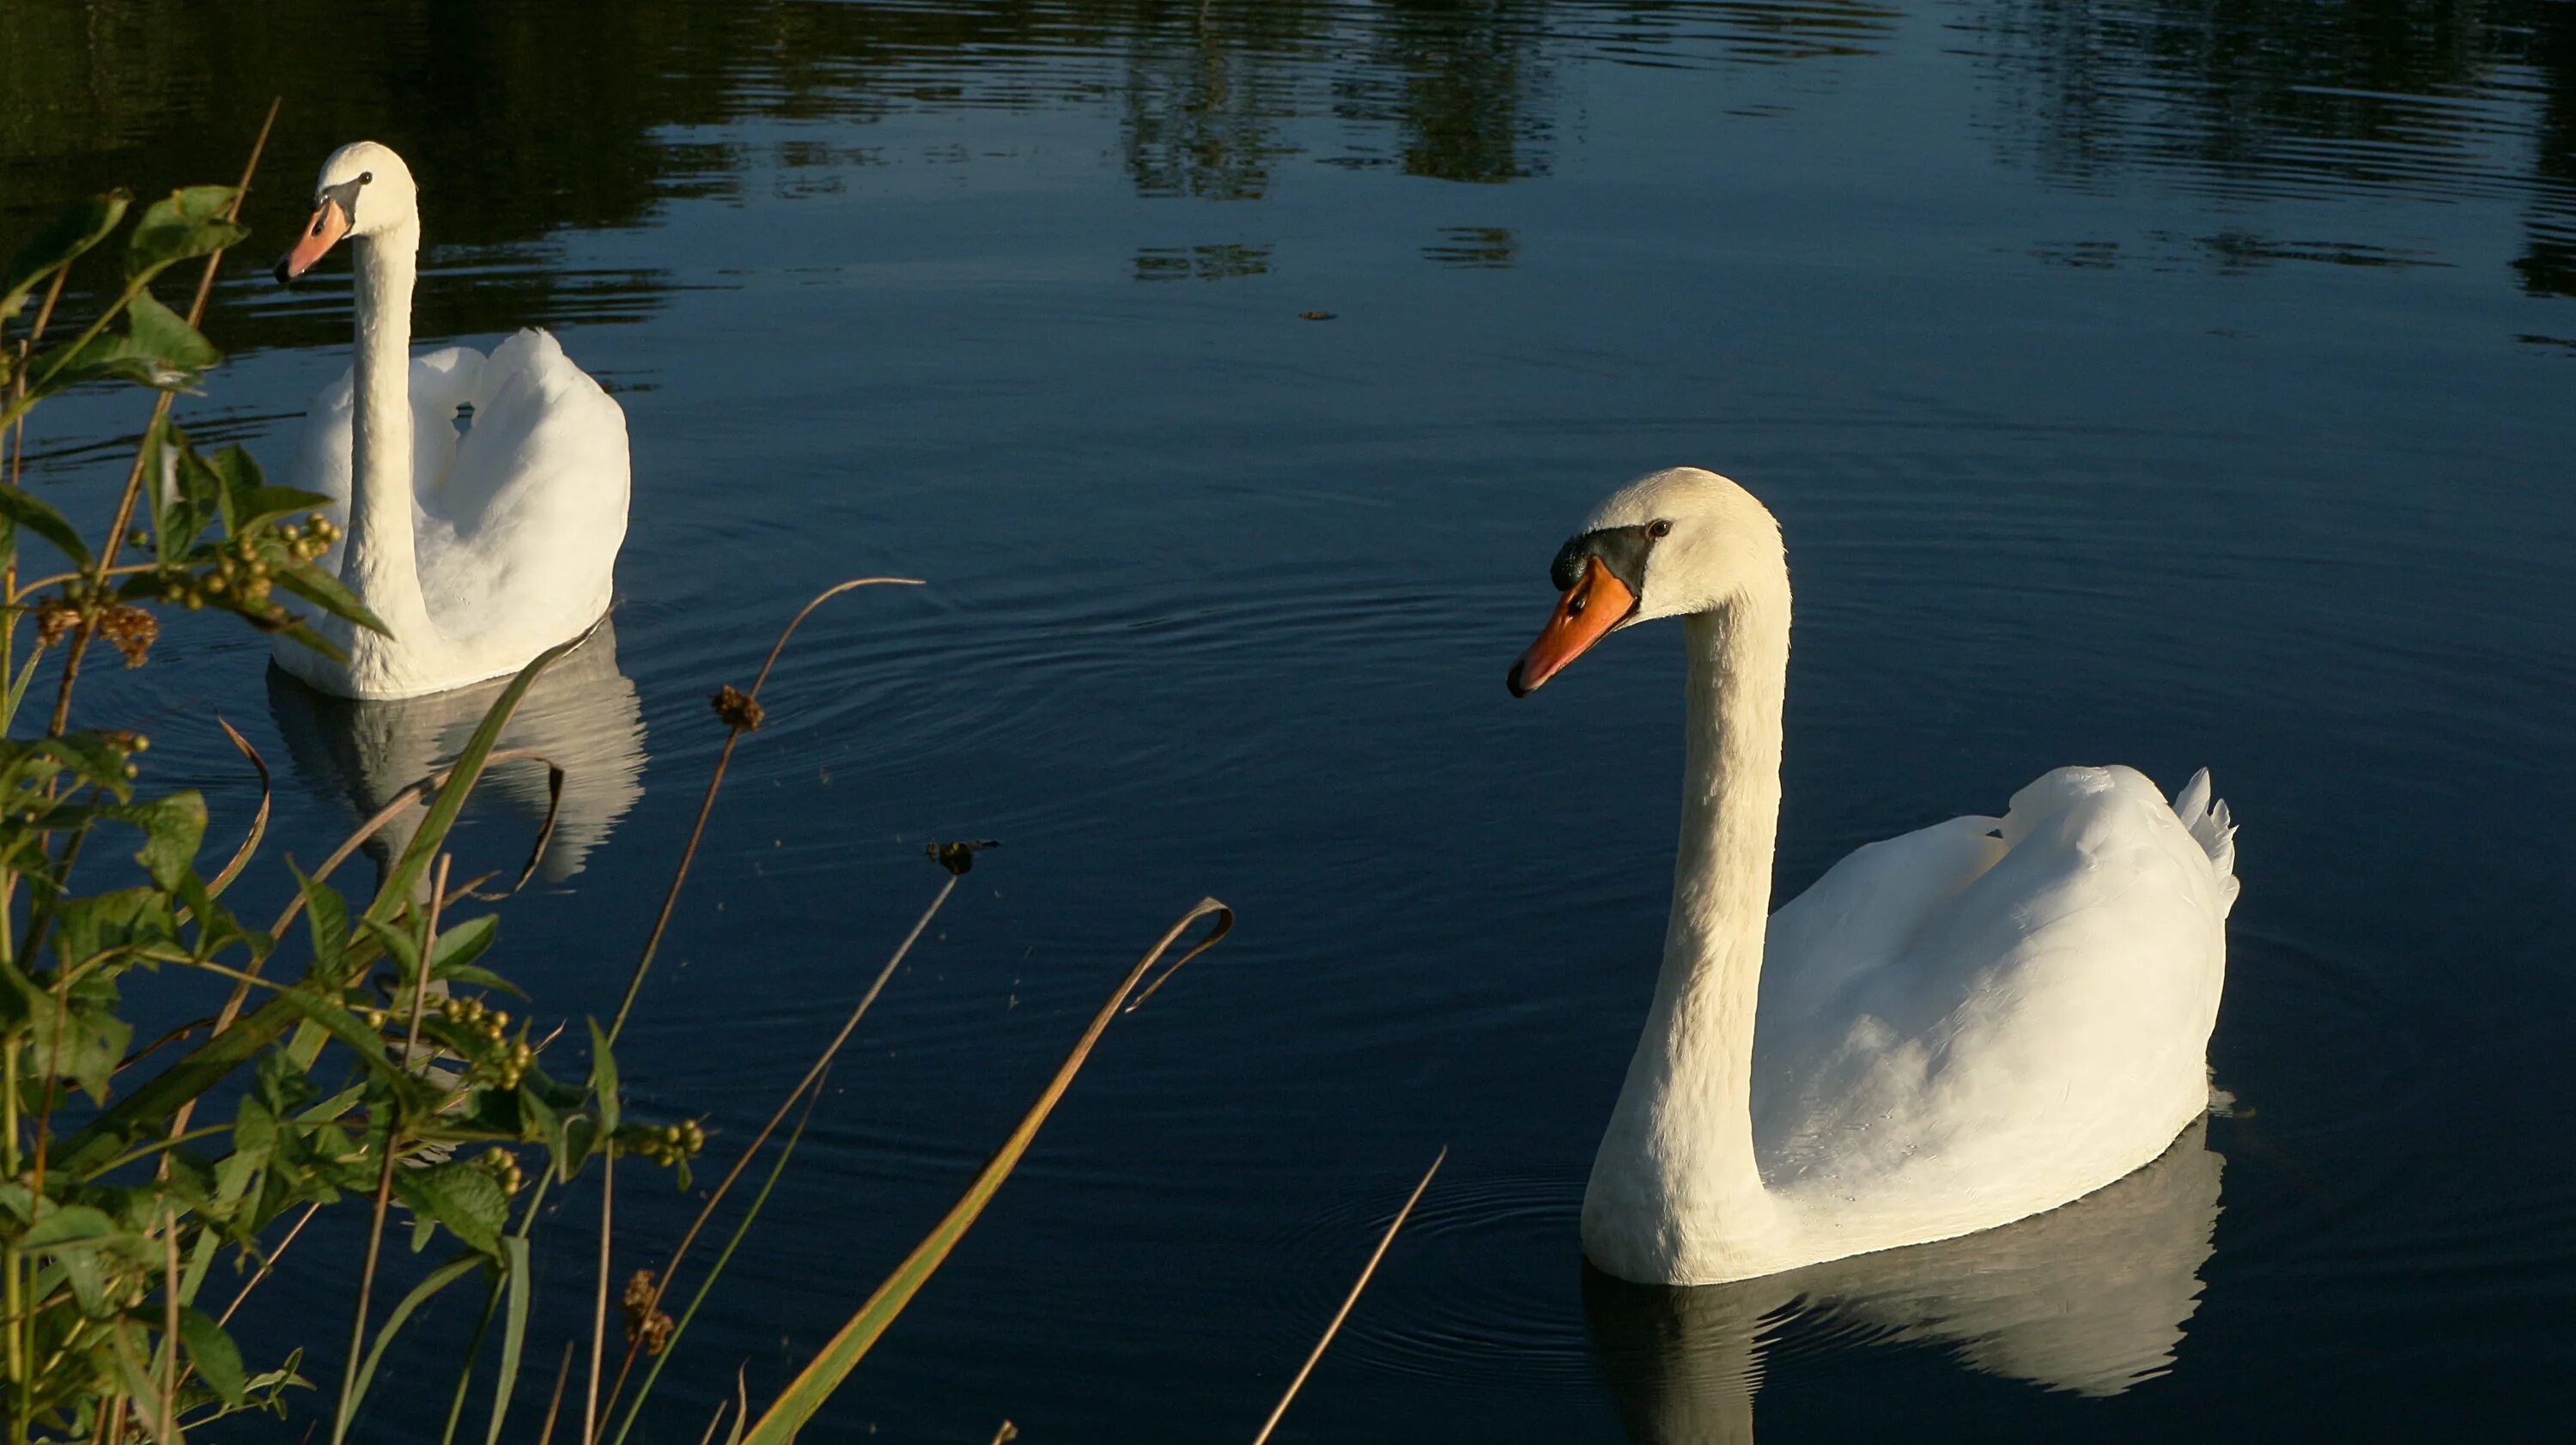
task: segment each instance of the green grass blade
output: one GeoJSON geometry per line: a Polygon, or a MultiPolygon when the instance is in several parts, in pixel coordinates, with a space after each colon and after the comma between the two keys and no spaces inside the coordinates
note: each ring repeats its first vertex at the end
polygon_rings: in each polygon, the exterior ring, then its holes
{"type": "Polygon", "coordinates": [[[1214,914],[1215,922],[1209,933],[1156,980],[1154,987],[1231,931],[1233,911],[1213,898],[1204,899],[1175,922],[1118,985],[1035,1102],[953,1207],[750,1427],[744,1438],[748,1445],[788,1445],[947,1258],[1009,1176],[1107,1028],[1145,976],[1194,921],[1214,914]]]}
{"type": "Polygon", "coordinates": [[[498,1312],[506,1282],[504,1277],[496,1276],[492,1281],[476,1323],[475,1329],[463,1354],[457,1382],[440,1439],[441,1445],[452,1445],[471,1387],[480,1353],[494,1317],[498,1312]]]}
{"type": "Polygon", "coordinates": [[[498,1444],[521,1364],[526,1332],[530,1290],[529,1245],[525,1233],[504,1238],[503,1245],[507,1261],[507,1294],[502,1355],[485,1445],[498,1444]]]}
{"type": "Polygon", "coordinates": [[[695,1314],[725,1269],[734,1252],[760,1213],[801,1139],[814,1106],[823,1092],[824,1079],[817,1079],[806,1099],[804,1109],[783,1145],[763,1183],[678,1318],[661,1351],[655,1355],[609,1445],[622,1445],[641,1411],[663,1367],[673,1355],[695,1314]]]}
{"type": "Polygon", "coordinates": [[[501,732],[533,683],[546,667],[588,639],[589,631],[547,650],[530,661],[495,700],[448,772],[447,782],[438,788],[427,815],[366,911],[367,918],[386,922],[412,902],[414,887],[439,851],[481,774],[501,732]]]}
{"type": "Polygon", "coordinates": [[[342,1417],[343,1428],[359,1410],[385,1349],[419,1306],[446,1286],[485,1263],[485,1256],[469,1252],[436,1269],[418,1283],[395,1308],[379,1331],[363,1362],[342,1417]]]}

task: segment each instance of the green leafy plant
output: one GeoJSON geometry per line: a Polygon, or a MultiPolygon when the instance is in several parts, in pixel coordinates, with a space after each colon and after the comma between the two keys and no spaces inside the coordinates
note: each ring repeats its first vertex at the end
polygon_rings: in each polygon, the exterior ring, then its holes
{"type": "Polygon", "coordinates": [[[43,664],[54,663],[53,718],[38,734],[0,738],[0,1349],[8,1439],[182,1438],[186,1430],[239,1411],[282,1408],[304,1351],[254,1372],[225,1327],[314,1211],[343,1203],[366,1208],[372,1221],[336,1409],[334,1438],[345,1433],[385,1352],[424,1298],[469,1273],[499,1280],[525,1318],[527,1231],[507,1229],[530,1175],[564,1181],[617,1154],[686,1170],[705,1138],[695,1121],[648,1123],[621,1114],[613,1050],[594,1029],[585,1066],[560,1080],[542,1062],[529,1024],[467,989],[510,991],[481,961],[497,933],[493,916],[455,918],[444,841],[521,696],[568,644],[535,660],[502,692],[460,756],[433,781],[427,818],[371,897],[344,897],[329,876],[360,840],[343,842],[265,928],[236,917],[224,896],[258,852],[268,808],[223,864],[200,866],[209,813],[195,791],[152,792],[141,780],[148,739],[133,731],[68,726],[83,655],[104,640],[133,667],[147,663],[166,608],[215,609],[329,651],[309,619],[324,612],[381,632],[384,626],[317,561],[337,537],[323,497],[269,484],[240,447],[201,453],[170,419],[170,400],[221,360],[198,326],[219,255],[246,234],[236,219],[242,185],[185,188],[140,210],[121,192],[77,204],[17,252],[0,277],[0,717],[11,730],[43,664]],[[21,482],[27,421],[40,403],[77,385],[136,385],[157,393],[109,527],[95,543],[21,482]],[[230,981],[223,1009],[137,1051],[127,993],[138,981],[185,970],[230,981]],[[380,1246],[396,1203],[409,1212],[412,1249],[452,1251],[379,1321],[371,1308],[380,1246]],[[102,253],[118,261],[95,315],[68,340],[51,342],[73,268],[102,253]],[[153,294],[165,271],[193,259],[205,266],[185,317],[153,294]],[[216,1308],[219,1261],[244,1281],[216,1308]],[[59,555],[54,569],[26,567],[31,541],[59,555]]]}

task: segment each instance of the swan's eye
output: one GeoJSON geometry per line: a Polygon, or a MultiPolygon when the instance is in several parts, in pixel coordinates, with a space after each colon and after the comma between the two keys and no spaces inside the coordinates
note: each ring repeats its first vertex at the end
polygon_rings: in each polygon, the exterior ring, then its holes
{"type": "Polygon", "coordinates": [[[364,185],[372,182],[372,171],[361,172],[361,174],[358,178],[359,184],[364,185]]]}
{"type": "Polygon", "coordinates": [[[1668,520],[1657,520],[1650,523],[1646,529],[1647,536],[1651,539],[1660,539],[1668,535],[1672,529],[1672,523],[1668,520]]]}

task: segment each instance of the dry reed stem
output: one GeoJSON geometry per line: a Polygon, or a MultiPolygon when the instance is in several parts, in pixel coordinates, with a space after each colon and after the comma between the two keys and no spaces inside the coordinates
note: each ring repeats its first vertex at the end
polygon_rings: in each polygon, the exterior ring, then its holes
{"type": "Polygon", "coordinates": [[[307,1205],[304,1212],[277,1247],[266,1254],[257,1272],[243,1286],[215,1322],[220,1327],[227,1325],[255,1288],[273,1272],[276,1262],[294,1242],[322,1205],[317,1201],[307,1205]]]}
{"type": "MultiPolygon", "coordinates": [[[[82,619],[70,643],[48,732],[59,736],[66,728],[72,695],[86,652],[95,635],[99,614],[96,608],[84,604],[82,619]]],[[[141,488],[149,445],[140,445],[96,564],[103,571],[115,565],[117,554],[130,525],[141,488]]],[[[283,97],[273,99],[225,216],[226,222],[236,222],[279,111],[283,97]]],[[[225,250],[220,248],[207,256],[186,320],[191,329],[199,325],[210,297],[213,281],[225,250]]],[[[144,434],[147,442],[172,407],[174,392],[161,391],[144,434]]]]}
{"type": "Polygon", "coordinates": [[[786,625],[773,644],[745,700],[747,718],[729,721],[729,728],[677,868],[606,1037],[614,1044],[621,1032],[672,917],[735,748],[743,732],[756,723],[759,694],[787,642],[811,613],[827,600],[860,587],[872,585],[923,585],[922,579],[888,576],[847,579],[814,596],[786,625]]]}
{"type": "Polygon", "coordinates": [[[555,1384],[543,1422],[538,1445],[550,1445],[552,1432],[555,1427],[576,1341],[567,1339],[555,1384]]]}
{"type": "Polygon", "coordinates": [[[718,1408],[710,1420],[698,1445],[710,1445],[715,1438],[715,1434],[731,1407],[732,1401],[720,1401],[718,1408]]]}
{"type": "MultiPolygon", "coordinates": [[[[948,876],[921,915],[879,971],[839,1030],[738,1158],[699,1211],[655,1279],[652,1299],[643,1312],[649,1317],[660,1306],[692,1244],[754,1157],[760,1152],[801,1096],[818,1087],[836,1056],[882,990],[954,890],[961,873],[948,876]]],[[[636,1358],[641,1341],[630,1341],[609,1396],[609,1409],[612,1413],[636,1358]]]]}
{"type": "Polygon", "coordinates": [[[615,1151],[613,1139],[602,1141],[602,1193],[599,1230],[598,1269],[593,1330],[581,1441],[595,1441],[605,1349],[605,1331],[609,1294],[613,1221],[613,1180],[615,1151]]]}
{"type": "Polygon", "coordinates": [[[250,763],[258,774],[261,790],[260,802],[246,835],[226,865],[207,886],[208,897],[218,897],[247,866],[264,838],[272,807],[272,775],[263,758],[252,744],[224,718],[218,715],[216,721],[225,734],[250,763]]]}
{"type": "Polygon", "coordinates": [[[1251,1444],[1264,1445],[1355,1305],[1395,1237],[1447,1157],[1445,1144],[1388,1226],[1336,1313],[1251,1444]]]}
{"type": "Polygon", "coordinates": [[[1014,1169],[1137,986],[1181,937],[1202,918],[1214,918],[1208,932],[1161,976],[1166,977],[1228,935],[1236,918],[1231,906],[1205,896],[1171,924],[1118,983],[1037,1098],[952,1207],[782,1391],[745,1437],[751,1445],[788,1445],[943,1264],[1014,1169]]]}
{"type": "Polygon", "coordinates": [[[176,1412],[176,1396],[180,1381],[180,1267],[177,1235],[178,1223],[175,1207],[165,1204],[163,1228],[165,1260],[164,1297],[164,1344],[168,1355],[160,1398],[162,1440],[171,1445],[179,1445],[180,1435],[176,1412]]]}

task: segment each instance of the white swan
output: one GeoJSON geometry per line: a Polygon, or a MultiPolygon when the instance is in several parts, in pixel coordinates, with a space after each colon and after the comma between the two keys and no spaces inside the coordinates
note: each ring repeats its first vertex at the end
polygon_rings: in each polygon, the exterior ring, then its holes
{"type": "Polygon", "coordinates": [[[361,141],[335,151],[319,173],[314,216],[276,269],[280,281],[292,281],[346,235],[354,249],[356,340],[352,371],[320,392],[307,417],[294,484],[332,497],[346,536],[321,561],[387,625],[389,637],[318,615],[313,627],[347,652],[345,663],[281,636],[273,655],[284,669],[322,691],[362,699],[402,698],[449,689],[515,671],[544,649],[580,634],[606,612],[628,512],[629,454],[623,410],[541,330],[522,330],[487,356],[463,346],[409,359],[410,315],[420,231],[415,182],[402,159],[382,144],[361,141]]]}
{"type": "Polygon", "coordinates": [[[1637,1282],[1691,1284],[1749,1279],[1822,1261],[1969,1234],[2063,1205],[2146,1165],[2209,1105],[2206,1053],[2224,977],[2224,919],[2234,898],[2232,827],[2201,773],[2171,806],[2144,776],[2121,767],[2057,769],[2020,790],[2003,818],[1964,817],[1859,849],[1767,920],[1778,809],[1791,593],[1777,520],[1737,483],[1686,467],[1649,475],[1610,496],[1556,558],[1557,612],[1509,675],[1515,695],[1530,692],[1610,631],[1650,618],[1683,615],[1689,667],[1685,803],[1664,961],[1649,1016],[1587,1185],[1582,1221],[1585,1252],[1605,1271],[1637,1282]]]}

